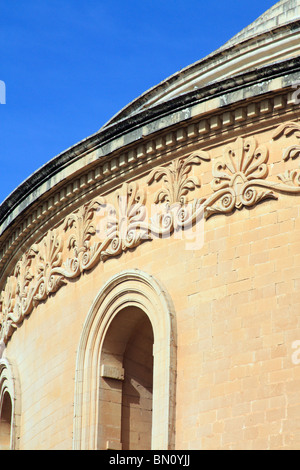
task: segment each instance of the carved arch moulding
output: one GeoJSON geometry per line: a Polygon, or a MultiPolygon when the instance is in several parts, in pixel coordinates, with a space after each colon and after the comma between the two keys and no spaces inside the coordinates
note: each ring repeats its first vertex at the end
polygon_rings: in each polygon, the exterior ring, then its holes
{"type": "Polygon", "coordinates": [[[1,357],[1,347],[0,350],[0,419],[1,421],[2,407],[5,406],[5,396],[8,394],[11,406],[11,417],[9,439],[9,443],[8,447],[10,450],[14,450],[18,449],[19,439],[21,410],[20,389],[20,382],[17,368],[6,358],[1,357]]]}
{"type": "MultiPolygon", "coordinates": [[[[6,343],[15,330],[40,302],[45,300],[71,279],[77,279],[100,263],[138,246],[143,242],[168,237],[179,233],[196,224],[200,220],[219,214],[229,214],[235,210],[253,206],[267,199],[277,199],[279,194],[300,195],[300,168],[288,169],[283,173],[277,175],[275,180],[270,177],[270,150],[267,145],[258,145],[255,137],[239,137],[224,148],[222,158],[212,161],[210,151],[198,150],[155,168],[149,173],[144,184],[140,185],[134,181],[125,183],[116,191],[105,197],[97,197],[78,208],[27,250],[18,261],[13,271],[7,278],[0,296],[0,341],[6,343]],[[210,194],[200,195],[202,190],[199,167],[203,167],[211,173],[210,194]],[[158,188],[153,197],[150,189],[154,184],[158,188]],[[201,197],[191,198],[197,192],[201,197]]],[[[300,154],[300,124],[296,122],[288,122],[275,129],[272,140],[282,142],[282,162],[293,162],[300,154]],[[297,139],[297,143],[285,148],[285,139],[292,136],[297,139]]]]}
{"type": "Polygon", "coordinates": [[[75,391],[74,404],[73,449],[97,449],[99,438],[98,426],[99,422],[99,401],[101,392],[99,386],[101,373],[100,366],[105,337],[110,326],[119,313],[127,308],[137,307],[148,317],[152,326],[154,338],[153,351],[154,358],[153,384],[152,448],[158,450],[174,448],[174,431],[176,383],[176,352],[177,346],[175,312],[170,298],[164,287],[152,276],[137,269],[123,271],[109,279],[100,289],[87,315],[81,334],[76,363],[75,391]],[[98,363],[98,367],[93,366],[98,363]]]}

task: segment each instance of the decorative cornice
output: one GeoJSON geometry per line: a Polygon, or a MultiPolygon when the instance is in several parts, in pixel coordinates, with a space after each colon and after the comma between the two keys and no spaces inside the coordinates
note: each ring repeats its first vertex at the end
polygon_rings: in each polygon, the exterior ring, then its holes
{"type": "MultiPolygon", "coordinates": [[[[45,300],[71,279],[78,279],[83,272],[88,272],[98,264],[138,246],[146,240],[165,238],[195,225],[202,216],[207,219],[213,215],[230,213],[236,209],[253,206],[267,199],[277,199],[280,193],[295,195],[300,195],[300,169],[289,169],[283,174],[277,175],[277,180],[269,180],[269,148],[265,145],[258,145],[254,137],[238,137],[234,142],[224,147],[223,157],[212,164],[210,153],[202,150],[198,150],[160,166],[149,172],[146,183],[140,187],[135,181],[123,183],[120,189],[113,194],[114,200],[108,197],[97,197],[79,207],[38,240],[24,253],[16,264],[13,272],[7,279],[0,296],[0,340],[6,343],[15,330],[40,302],[45,300]],[[196,172],[200,164],[211,168],[211,194],[205,197],[195,198],[190,202],[192,193],[196,190],[201,192],[201,182],[196,172]],[[153,197],[149,187],[155,184],[161,186],[153,197]]],[[[296,122],[288,122],[277,128],[272,136],[276,140],[293,134],[300,139],[300,124],[296,122]]],[[[299,156],[298,145],[283,151],[282,162],[299,156]]]]}
{"type": "MultiPolygon", "coordinates": [[[[200,116],[188,119],[173,127],[138,141],[134,144],[114,152],[103,160],[94,161],[84,169],[80,171],[80,175],[72,179],[64,179],[63,183],[57,186],[53,183],[53,189],[40,198],[31,206],[22,212],[22,219],[16,218],[12,224],[1,236],[2,240],[0,255],[0,272],[11,269],[15,262],[16,251],[20,246],[30,247],[37,232],[43,233],[50,227],[55,225],[58,220],[74,210],[74,207],[84,204],[85,200],[90,200],[95,192],[105,194],[109,192],[123,181],[129,180],[148,171],[154,165],[159,166],[182,154],[183,147],[188,152],[201,145],[207,148],[217,142],[221,135],[226,140],[229,135],[240,134],[241,128],[250,130],[263,119],[265,128],[272,125],[273,120],[283,115],[285,119],[289,116],[294,117],[296,109],[291,88],[277,93],[262,95],[259,99],[240,103],[204,113],[198,110],[200,116]]],[[[11,220],[8,216],[7,223],[11,220]]],[[[51,181],[47,184],[51,187],[51,181]]]]}
{"type": "MultiPolygon", "coordinates": [[[[167,102],[116,123],[104,127],[94,134],[58,155],[33,174],[12,193],[0,206],[0,235],[15,220],[21,210],[22,212],[40,196],[40,189],[44,184],[43,192],[63,181],[66,175],[61,175],[61,170],[67,169],[77,164],[81,167],[86,166],[90,162],[105,158],[105,162],[111,158],[118,157],[123,148],[132,145],[136,147],[137,140],[150,139],[150,135],[154,132],[165,132],[174,124],[181,124],[202,114],[204,118],[203,125],[199,132],[200,138],[208,135],[210,128],[206,117],[212,112],[218,115],[210,127],[213,133],[223,126],[219,114],[223,115],[224,107],[230,105],[241,107],[242,111],[235,116],[225,117],[224,125],[227,130],[233,120],[234,125],[244,124],[247,119],[252,119],[258,110],[245,110],[245,102],[251,97],[258,101],[262,101],[277,90],[292,86],[299,79],[300,59],[296,57],[291,59],[229,78],[206,86],[178,97],[167,102]],[[91,154],[96,155],[90,159],[91,154]]],[[[272,105],[272,101],[261,111],[262,115],[268,114],[268,109],[272,105]]],[[[274,103],[274,111],[278,112],[282,107],[280,103],[274,103]]],[[[146,154],[150,154],[152,150],[148,148],[146,154]]],[[[112,169],[114,175],[116,170],[112,169]]]]}

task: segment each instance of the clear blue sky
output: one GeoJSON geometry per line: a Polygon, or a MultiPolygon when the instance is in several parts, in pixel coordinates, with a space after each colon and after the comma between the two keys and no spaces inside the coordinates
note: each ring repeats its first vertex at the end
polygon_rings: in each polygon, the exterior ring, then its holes
{"type": "Polygon", "coordinates": [[[6,83],[6,104],[0,104],[0,203],[31,174],[56,155],[97,131],[118,111],[141,94],[174,73],[214,51],[273,5],[275,0],[89,0],[0,0],[0,79],[6,83]]]}

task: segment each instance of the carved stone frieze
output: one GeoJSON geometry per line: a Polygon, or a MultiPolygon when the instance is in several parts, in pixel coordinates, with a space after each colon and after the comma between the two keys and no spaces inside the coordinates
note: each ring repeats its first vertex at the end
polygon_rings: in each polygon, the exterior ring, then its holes
{"type": "Polygon", "coordinates": [[[128,249],[136,247],[143,239],[147,238],[147,225],[145,225],[146,217],[147,213],[145,204],[146,200],[145,190],[138,187],[137,183],[132,182],[130,183],[124,183],[120,189],[116,191],[114,204],[106,202],[104,198],[96,202],[98,206],[96,214],[97,216],[97,225],[93,227],[94,242],[89,248],[84,251],[80,264],[80,271],[87,271],[93,268],[99,261],[103,261],[112,256],[117,256],[128,249]]]}
{"type": "Polygon", "coordinates": [[[201,187],[199,176],[191,175],[192,166],[201,164],[201,162],[210,162],[210,156],[208,152],[202,151],[196,151],[184,158],[179,158],[166,166],[161,166],[153,170],[147,179],[147,184],[150,185],[154,182],[158,182],[162,180],[163,185],[156,193],[154,197],[154,204],[162,204],[162,210],[155,213],[150,222],[149,230],[153,237],[165,237],[175,232],[191,226],[197,219],[203,215],[203,210],[202,203],[205,199],[194,199],[193,204],[187,204],[187,197],[190,192],[201,187]]]}
{"type": "Polygon", "coordinates": [[[13,326],[19,324],[23,319],[26,314],[30,311],[32,305],[28,306],[28,299],[31,298],[32,288],[32,282],[34,278],[35,274],[34,269],[32,265],[32,261],[38,253],[36,246],[34,246],[25,253],[17,264],[15,269],[14,276],[17,282],[17,286],[15,294],[15,301],[14,308],[10,310],[9,317],[12,321],[13,326]]]}
{"type": "Polygon", "coordinates": [[[63,245],[61,236],[55,231],[51,231],[38,243],[33,245],[31,249],[25,253],[17,264],[13,276],[10,276],[4,290],[2,291],[0,302],[2,317],[6,320],[1,322],[1,338],[6,339],[10,336],[18,324],[22,322],[25,316],[31,313],[33,307],[37,306],[39,302],[46,299],[50,293],[56,292],[66,281],[64,276],[60,271],[60,267],[62,263],[62,249],[63,245]]]}
{"type": "MultiPolygon", "coordinates": [[[[279,174],[276,181],[269,179],[269,150],[267,145],[258,145],[255,137],[239,138],[224,148],[223,157],[212,162],[210,153],[199,150],[152,170],[146,179],[146,184],[139,186],[135,180],[124,184],[110,196],[94,198],[71,213],[24,253],[16,265],[12,274],[8,276],[0,297],[0,341],[7,342],[13,332],[40,302],[44,301],[53,294],[71,279],[79,278],[83,272],[89,271],[99,263],[135,248],[143,242],[155,238],[165,238],[196,223],[203,214],[206,219],[215,214],[227,214],[235,210],[252,206],[267,199],[277,199],[279,193],[300,194],[300,168],[288,169],[283,173],[279,174]],[[201,197],[200,171],[198,169],[200,164],[205,166],[206,174],[211,172],[211,194],[201,197]],[[154,196],[150,196],[150,188],[154,183],[160,185],[154,196]],[[191,195],[197,192],[198,197],[191,200],[191,195]],[[156,210],[152,213],[153,205],[156,210]]],[[[289,122],[278,127],[274,134],[274,140],[293,135],[300,139],[300,127],[298,123],[289,122]]],[[[283,151],[283,162],[300,156],[300,147],[294,145],[283,151]]]]}
{"type": "Polygon", "coordinates": [[[223,156],[223,160],[214,164],[212,172],[214,177],[211,184],[214,193],[205,203],[206,212],[207,216],[217,213],[226,213],[230,212],[235,208],[240,209],[244,206],[252,206],[264,199],[271,198],[276,198],[273,192],[262,182],[268,175],[268,150],[265,145],[258,147],[254,137],[244,139],[240,137],[232,144],[226,147],[223,156]]]}
{"type": "Polygon", "coordinates": [[[44,239],[40,243],[39,245],[35,246],[35,249],[38,254],[38,263],[36,283],[32,298],[33,305],[36,305],[40,301],[46,299],[49,294],[57,291],[61,285],[65,284],[65,278],[60,269],[63,260],[62,258],[63,240],[60,234],[56,231],[49,231],[44,239]]]}
{"type": "MultiPolygon", "coordinates": [[[[295,113],[293,90],[287,89],[278,94],[265,98],[263,95],[261,100],[256,99],[254,103],[242,102],[230,109],[222,107],[224,103],[216,110],[207,112],[206,106],[202,105],[198,119],[181,123],[181,127],[165,128],[163,132],[159,131],[158,135],[152,134],[141,140],[136,141],[136,135],[134,131],[134,145],[116,147],[112,145],[99,150],[99,158],[85,169],[83,165],[80,175],[70,177],[63,174],[62,184],[56,188],[56,179],[50,197],[44,197],[26,212],[22,212],[22,218],[19,224],[15,223],[7,232],[3,234],[0,252],[0,268],[1,272],[7,269],[7,264],[15,255],[16,247],[21,246],[30,234],[34,240],[36,230],[45,231],[44,224],[51,226],[50,218],[55,225],[57,217],[67,218],[66,208],[69,202],[79,205],[84,203],[87,198],[93,198],[100,188],[105,193],[111,190],[113,186],[120,184],[126,171],[126,178],[130,180],[137,177],[137,165],[149,163],[153,166],[157,160],[165,159],[171,152],[175,157],[181,155],[183,146],[186,146],[187,153],[192,150],[198,145],[206,145],[207,139],[213,144],[215,139],[219,140],[222,135],[227,139],[229,130],[241,132],[241,128],[249,127],[263,119],[264,126],[271,124],[274,118],[282,115],[282,119],[290,119],[295,113]],[[100,157],[105,156],[104,160],[100,157]]],[[[6,228],[6,224],[9,219],[3,224],[2,231],[6,228]]]]}
{"type": "Polygon", "coordinates": [[[11,335],[14,329],[14,322],[13,315],[16,301],[16,297],[17,281],[15,276],[8,276],[5,288],[1,293],[0,300],[1,311],[0,316],[1,335],[0,339],[6,342],[11,335]]]}
{"type": "Polygon", "coordinates": [[[147,239],[148,235],[146,202],[146,194],[144,188],[139,189],[138,184],[134,182],[129,184],[124,183],[119,191],[116,192],[115,199],[115,206],[108,208],[107,229],[107,234],[102,244],[103,248],[101,254],[101,259],[106,259],[111,256],[119,255],[123,251],[133,248],[139,245],[143,239],[147,239]]]}
{"type": "MultiPolygon", "coordinates": [[[[278,127],[274,133],[273,135],[273,139],[275,140],[283,136],[289,137],[290,136],[294,134],[299,140],[300,138],[300,124],[296,122],[286,122],[278,127]]],[[[285,161],[296,158],[300,155],[300,145],[292,145],[283,151],[283,160],[285,161]]]]}
{"type": "MultiPolygon", "coordinates": [[[[293,193],[298,193],[300,186],[300,168],[296,168],[294,169],[287,169],[285,172],[278,175],[278,179],[284,184],[280,189],[284,192],[293,193]]],[[[273,140],[276,140],[284,136],[289,137],[293,135],[300,141],[300,124],[297,122],[286,122],[277,128],[273,135],[273,140]]],[[[288,147],[283,149],[282,158],[284,162],[298,158],[300,155],[300,145],[294,144],[288,147]]]]}
{"type": "Polygon", "coordinates": [[[71,250],[73,247],[75,256],[78,257],[82,252],[86,252],[89,246],[89,242],[92,236],[96,235],[96,228],[93,222],[93,217],[94,213],[100,205],[105,203],[104,198],[99,198],[99,200],[94,200],[86,204],[85,204],[69,216],[67,217],[65,222],[63,228],[66,231],[71,228],[74,228],[74,232],[70,236],[68,242],[68,246],[71,250]]]}
{"type": "Polygon", "coordinates": [[[105,204],[105,199],[101,197],[84,205],[78,209],[68,217],[63,225],[63,230],[66,232],[71,230],[68,241],[68,249],[74,251],[74,258],[68,258],[64,264],[64,271],[62,271],[67,278],[75,278],[82,272],[89,261],[89,251],[91,238],[96,235],[97,231],[96,225],[94,223],[94,215],[101,205],[105,204]]]}
{"type": "Polygon", "coordinates": [[[171,205],[178,202],[182,204],[186,203],[186,196],[188,192],[200,186],[199,177],[190,175],[191,169],[193,165],[199,165],[203,161],[210,161],[210,157],[208,153],[203,151],[196,151],[186,158],[179,158],[171,162],[169,166],[155,168],[150,174],[146,182],[150,184],[155,181],[163,180],[163,187],[159,189],[155,196],[155,203],[162,202],[166,202],[171,205]]]}
{"type": "Polygon", "coordinates": [[[300,169],[296,169],[292,170],[285,170],[287,171],[283,173],[278,175],[278,177],[287,187],[294,188],[300,187],[300,169]]]}

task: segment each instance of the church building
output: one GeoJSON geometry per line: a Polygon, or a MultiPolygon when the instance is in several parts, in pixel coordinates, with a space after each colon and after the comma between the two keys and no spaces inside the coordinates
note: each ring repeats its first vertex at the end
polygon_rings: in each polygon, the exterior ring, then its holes
{"type": "Polygon", "coordinates": [[[30,176],[0,205],[0,449],[22,450],[300,450],[300,26],[300,0],[281,0],[215,52],[172,75],[134,100],[109,120],[99,131],[56,156],[30,176]]]}

